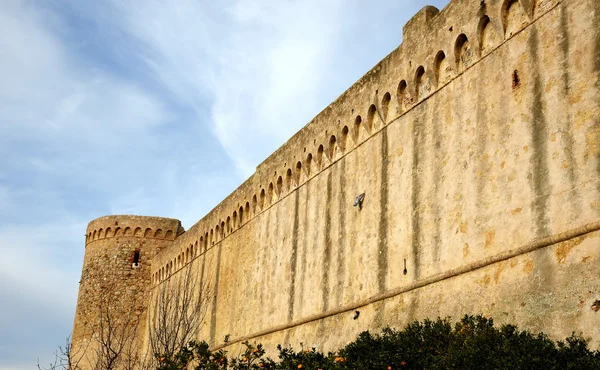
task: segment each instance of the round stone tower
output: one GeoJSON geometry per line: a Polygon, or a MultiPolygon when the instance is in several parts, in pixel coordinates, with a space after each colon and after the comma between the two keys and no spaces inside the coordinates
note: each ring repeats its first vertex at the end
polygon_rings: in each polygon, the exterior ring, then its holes
{"type": "Polygon", "coordinates": [[[115,352],[121,352],[118,361],[128,361],[141,354],[139,350],[147,326],[146,321],[151,283],[151,263],[154,256],[167,247],[184,231],[179,220],[167,218],[121,215],[101,217],[90,222],[87,227],[85,241],[86,247],[72,336],[72,361],[80,361],[79,366],[84,369],[96,367],[97,362],[111,361],[115,352]]]}

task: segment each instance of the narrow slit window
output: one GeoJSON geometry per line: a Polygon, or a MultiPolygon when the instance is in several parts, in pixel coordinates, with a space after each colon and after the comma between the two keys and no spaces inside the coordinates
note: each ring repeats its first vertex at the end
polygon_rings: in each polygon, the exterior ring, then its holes
{"type": "Polygon", "coordinates": [[[134,252],[133,261],[133,265],[134,267],[138,267],[139,265],[140,256],[140,252],[139,250],[135,250],[134,252]]]}

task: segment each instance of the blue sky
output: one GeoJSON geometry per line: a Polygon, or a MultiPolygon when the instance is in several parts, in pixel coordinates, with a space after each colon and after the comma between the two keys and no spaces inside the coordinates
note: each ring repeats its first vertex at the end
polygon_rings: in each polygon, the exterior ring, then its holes
{"type": "Polygon", "coordinates": [[[445,6],[449,0],[410,1],[304,0],[300,1],[250,0],[177,0],[35,1],[3,0],[0,6],[0,256],[0,370],[31,369],[39,356],[42,363],[50,361],[54,350],[71,331],[84,248],[86,222],[103,215],[123,213],[180,218],[186,230],[253,173],[256,166],[400,43],[402,26],[424,5],[445,6]]]}

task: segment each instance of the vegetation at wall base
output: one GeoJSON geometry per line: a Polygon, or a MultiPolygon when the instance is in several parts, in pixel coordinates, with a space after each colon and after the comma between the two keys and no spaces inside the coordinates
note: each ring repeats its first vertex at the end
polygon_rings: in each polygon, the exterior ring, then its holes
{"type": "Polygon", "coordinates": [[[403,330],[385,329],[379,334],[373,334],[367,331],[360,334],[358,338],[338,351],[324,354],[312,348],[296,350],[278,346],[279,355],[277,360],[266,357],[263,346],[244,342],[246,350],[237,357],[229,358],[224,350],[211,352],[207,343],[191,342],[171,359],[158,354],[158,370],[176,370],[190,368],[197,370],[242,370],[257,369],[270,370],[279,369],[283,370],[380,369],[384,370],[409,369],[545,369],[570,369],[575,370],[600,369],[600,352],[589,350],[586,340],[573,334],[564,341],[555,343],[544,334],[534,334],[519,329],[513,325],[494,326],[492,319],[481,316],[467,316],[454,325],[447,319],[417,321],[410,324],[403,330]]]}

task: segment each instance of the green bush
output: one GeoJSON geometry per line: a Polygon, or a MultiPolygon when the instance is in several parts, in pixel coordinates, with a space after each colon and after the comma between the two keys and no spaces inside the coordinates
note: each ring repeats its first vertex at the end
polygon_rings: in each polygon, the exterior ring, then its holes
{"type": "Polygon", "coordinates": [[[520,331],[515,325],[505,325],[496,329],[492,320],[481,316],[466,316],[453,326],[447,319],[415,321],[402,330],[386,328],[379,334],[364,332],[353,342],[336,352],[324,354],[312,348],[296,351],[291,348],[278,347],[279,355],[277,360],[266,357],[262,345],[253,345],[244,341],[246,349],[240,356],[228,359],[225,351],[212,352],[205,342],[192,342],[172,359],[159,355],[159,370],[175,370],[190,367],[196,370],[289,369],[315,370],[348,369],[479,369],[571,369],[575,370],[600,369],[600,352],[589,350],[585,340],[574,335],[561,342],[555,343],[544,334],[535,335],[527,331],[520,331]]]}

